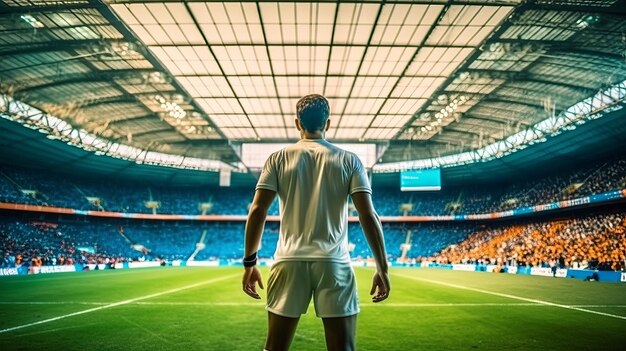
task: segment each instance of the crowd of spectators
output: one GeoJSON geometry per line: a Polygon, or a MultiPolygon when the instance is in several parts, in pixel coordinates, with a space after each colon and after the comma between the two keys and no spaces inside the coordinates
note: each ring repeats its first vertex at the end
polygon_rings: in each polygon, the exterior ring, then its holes
{"type": "MultiPolygon", "coordinates": [[[[251,187],[234,187],[226,189],[217,187],[165,187],[131,184],[109,184],[105,182],[96,183],[78,180],[69,180],[65,177],[52,175],[43,176],[38,172],[0,166],[0,202],[8,202],[60,207],[84,210],[109,211],[128,213],[192,214],[215,214],[246,215],[255,189],[251,187]],[[151,207],[150,202],[157,205],[151,207]]],[[[578,170],[531,181],[503,186],[492,185],[483,187],[461,188],[445,188],[438,192],[402,192],[396,187],[379,187],[374,184],[374,200],[379,214],[386,216],[470,214],[494,212],[547,203],[626,188],[626,157],[607,162],[595,164],[578,170]],[[410,204],[410,210],[403,209],[402,204],[410,204]]],[[[269,215],[278,215],[278,200],[270,208],[269,215]]]]}
{"type": "Polygon", "coordinates": [[[200,237],[200,227],[196,226],[162,223],[121,224],[97,222],[71,222],[31,221],[12,220],[0,222],[0,236],[1,268],[13,267],[23,265],[33,266],[50,265],[60,265],[108,263],[168,259],[166,260],[186,259],[191,255],[200,237]]]}
{"type": "Polygon", "coordinates": [[[121,261],[122,260],[131,259],[129,246],[121,236],[108,233],[102,226],[85,224],[79,226],[62,224],[44,221],[25,221],[15,220],[0,222],[0,249],[1,253],[0,264],[1,268],[25,266],[29,267],[82,264],[90,264],[121,261]]]}
{"type": "MultiPolygon", "coordinates": [[[[390,260],[408,257],[454,263],[490,263],[502,265],[551,266],[622,270],[626,264],[626,222],[623,214],[606,214],[559,221],[528,221],[505,226],[496,222],[477,227],[473,222],[447,222],[421,223],[397,222],[384,224],[385,238],[390,260]]],[[[1,267],[107,263],[152,259],[180,260],[239,259],[243,254],[244,222],[184,222],[111,220],[107,221],[34,221],[6,218],[0,221],[1,267]]],[[[46,176],[24,169],[0,167],[0,201],[87,210],[133,213],[210,214],[246,215],[254,192],[253,188],[233,188],[205,187],[183,188],[81,181],[53,175],[46,176]]],[[[438,192],[401,192],[398,188],[374,187],[375,206],[381,216],[469,214],[492,212],[552,202],[626,188],[626,157],[562,174],[503,187],[448,189],[438,192]]],[[[358,223],[349,223],[350,250],[354,259],[370,258],[371,253],[358,223]]],[[[263,258],[270,258],[274,253],[279,231],[278,222],[267,222],[259,254],[263,258]]],[[[269,210],[270,215],[278,215],[278,200],[269,210]]]]}
{"type": "Polygon", "coordinates": [[[502,266],[526,266],[537,267],[582,268],[620,271],[626,269],[626,213],[587,216],[563,220],[522,223],[506,226],[495,225],[478,230],[459,243],[449,246],[433,257],[423,259],[444,263],[496,264],[502,266]]]}
{"type": "Polygon", "coordinates": [[[537,182],[528,182],[512,186],[509,190],[505,192],[501,198],[502,205],[500,209],[505,210],[520,207],[566,200],[588,195],[626,188],[626,159],[618,159],[611,162],[600,163],[588,168],[583,168],[579,170],[567,173],[558,177],[551,177],[542,179],[537,182]]]}
{"type": "MultiPolygon", "coordinates": [[[[174,260],[186,260],[192,257],[196,260],[239,260],[243,254],[243,244],[244,222],[215,222],[197,223],[154,221],[117,223],[119,221],[69,222],[56,222],[11,220],[0,222],[1,251],[3,259],[0,265],[5,268],[42,261],[39,265],[86,264],[157,259],[174,260]],[[202,244],[196,253],[197,244],[202,244]]],[[[408,224],[389,223],[384,225],[386,243],[390,261],[402,256],[402,245],[408,238],[411,248],[407,255],[432,255],[452,243],[461,240],[471,232],[471,224],[420,223],[408,224]]],[[[353,258],[360,259],[372,257],[359,223],[349,223],[349,243],[353,258]]],[[[279,232],[278,222],[267,222],[259,251],[260,258],[271,258],[276,248],[279,232]]]]}
{"type": "MultiPolygon", "coordinates": [[[[626,265],[626,213],[587,216],[563,220],[524,221],[513,224],[461,222],[393,223],[383,224],[389,261],[416,258],[422,261],[435,261],[441,263],[467,263],[512,266],[551,267],[609,270],[623,270],[626,265]]],[[[192,257],[196,260],[239,260],[243,254],[243,242],[244,222],[211,222],[201,223],[153,221],[120,223],[116,221],[74,222],[55,222],[13,220],[0,222],[1,259],[0,266],[84,264],[149,260],[186,260],[192,257]]],[[[372,256],[359,223],[349,223],[349,245],[353,259],[366,259],[372,256]]],[[[276,248],[279,232],[278,222],[267,222],[259,253],[260,258],[271,258],[276,248]]]]}
{"type": "MultiPolygon", "coordinates": [[[[406,253],[406,257],[423,256],[430,256],[440,251],[449,245],[462,240],[469,235],[474,227],[473,223],[440,223],[383,223],[383,227],[385,242],[389,261],[395,261],[401,258],[403,254],[402,245],[408,243],[410,248],[406,253]]],[[[363,259],[373,257],[362,230],[361,226],[357,223],[350,223],[349,228],[349,240],[353,248],[351,255],[353,259],[363,259]]]]}

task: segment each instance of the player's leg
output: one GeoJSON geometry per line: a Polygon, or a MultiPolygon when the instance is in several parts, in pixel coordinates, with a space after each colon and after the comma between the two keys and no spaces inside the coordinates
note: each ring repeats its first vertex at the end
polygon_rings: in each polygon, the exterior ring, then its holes
{"type": "Polygon", "coordinates": [[[288,350],[295,334],[299,318],[292,318],[280,316],[274,313],[268,312],[268,333],[265,345],[265,349],[269,351],[284,351],[288,350]]]}
{"type": "Polygon", "coordinates": [[[330,318],[322,318],[324,326],[327,351],[351,351],[356,350],[356,335],[357,315],[351,315],[353,316],[330,318]]]}
{"type": "Polygon", "coordinates": [[[312,291],[309,278],[308,265],[304,262],[288,261],[275,263],[271,268],[268,283],[267,298],[268,324],[268,332],[265,349],[271,351],[275,351],[288,350],[293,339],[298,322],[301,315],[306,312],[311,299],[312,291]]]}
{"type": "Polygon", "coordinates": [[[313,295],[317,315],[322,318],[324,325],[327,349],[332,351],[337,350],[346,351],[355,350],[356,321],[359,310],[356,281],[353,270],[349,263],[323,262],[311,262],[311,271],[316,283],[313,295]]]}

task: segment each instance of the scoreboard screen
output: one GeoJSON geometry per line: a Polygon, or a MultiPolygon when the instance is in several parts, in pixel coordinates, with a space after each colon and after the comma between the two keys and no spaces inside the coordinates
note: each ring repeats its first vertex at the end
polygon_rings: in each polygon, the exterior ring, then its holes
{"type": "Polygon", "coordinates": [[[411,170],[401,171],[400,180],[401,191],[426,191],[441,190],[441,174],[440,169],[423,169],[421,170],[411,170]]]}

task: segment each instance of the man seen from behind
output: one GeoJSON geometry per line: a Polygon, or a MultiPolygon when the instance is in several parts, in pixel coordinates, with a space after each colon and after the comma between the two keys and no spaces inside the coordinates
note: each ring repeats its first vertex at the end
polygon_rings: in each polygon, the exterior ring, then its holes
{"type": "Polygon", "coordinates": [[[267,298],[268,328],[265,350],[274,351],[288,350],[301,315],[306,312],[312,297],[316,314],[323,321],[327,350],[355,350],[356,318],[359,311],[356,282],[348,250],[348,198],[351,197],[359,216],[360,223],[377,265],[370,293],[375,304],[389,297],[390,283],[381,223],[372,203],[371,189],[365,168],[356,155],[337,147],[325,140],[325,133],[330,127],[330,111],[328,101],[321,95],[314,94],[305,96],[297,102],[295,125],[302,137],[298,142],[272,154],[266,162],[257,185],[245,228],[245,270],[242,283],[244,292],[254,298],[261,299],[256,290],[257,283],[263,288],[261,273],[256,266],[257,254],[268,210],[277,193],[280,201],[281,224],[278,243],[269,277],[267,298]]]}

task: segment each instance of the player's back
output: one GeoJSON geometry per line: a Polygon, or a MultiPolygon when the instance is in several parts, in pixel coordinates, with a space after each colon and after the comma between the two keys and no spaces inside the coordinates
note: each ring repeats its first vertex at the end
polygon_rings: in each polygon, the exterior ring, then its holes
{"type": "MultiPolygon", "coordinates": [[[[297,143],[273,154],[268,162],[272,164],[276,173],[277,189],[281,205],[281,233],[276,254],[276,260],[315,259],[338,261],[344,262],[349,261],[347,246],[347,198],[354,186],[354,172],[363,167],[355,155],[333,145],[322,139],[302,139],[297,143]]],[[[370,184],[365,185],[368,189],[370,184]]]]}

